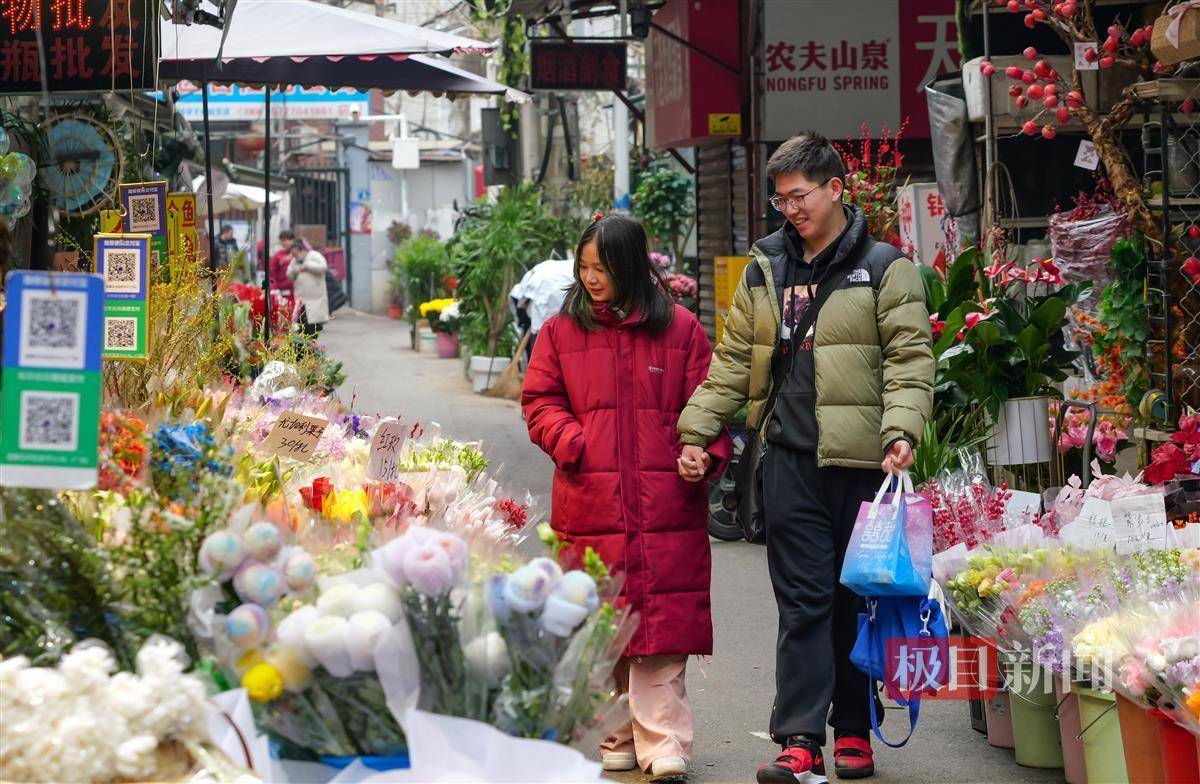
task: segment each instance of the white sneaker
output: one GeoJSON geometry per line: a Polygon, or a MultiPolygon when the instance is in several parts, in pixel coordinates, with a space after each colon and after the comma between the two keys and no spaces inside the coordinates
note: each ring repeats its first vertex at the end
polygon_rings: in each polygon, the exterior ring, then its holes
{"type": "Polygon", "coordinates": [[[602,769],[606,771],[627,771],[636,769],[637,765],[636,756],[633,752],[602,752],[601,757],[602,765],[602,769]]]}
{"type": "Polygon", "coordinates": [[[651,781],[670,780],[686,780],[687,770],[687,762],[681,757],[662,757],[653,762],[650,769],[651,781]]]}

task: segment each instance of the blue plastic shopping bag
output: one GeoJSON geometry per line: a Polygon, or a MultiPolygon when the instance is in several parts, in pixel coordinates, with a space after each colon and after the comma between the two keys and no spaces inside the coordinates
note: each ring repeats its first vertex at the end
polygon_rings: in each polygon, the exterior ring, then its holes
{"type": "Polygon", "coordinates": [[[881,486],[873,501],[862,502],[844,560],[840,582],[862,596],[927,596],[929,592],[932,566],[932,510],[927,500],[914,492],[907,471],[897,477],[889,476],[881,486]]]}

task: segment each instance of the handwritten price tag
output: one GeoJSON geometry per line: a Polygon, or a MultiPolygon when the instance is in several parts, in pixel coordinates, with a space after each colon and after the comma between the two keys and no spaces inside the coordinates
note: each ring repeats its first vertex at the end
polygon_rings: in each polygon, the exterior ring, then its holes
{"type": "Polygon", "coordinates": [[[1159,493],[1115,499],[1109,503],[1113,514],[1115,543],[1118,554],[1125,554],[1140,551],[1159,549],[1165,549],[1167,537],[1167,521],[1164,495],[1159,493]]]}
{"type": "Polygon", "coordinates": [[[1112,549],[1115,542],[1115,525],[1113,511],[1110,502],[1095,498],[1088,498],[1075,522],[1079,535],[1072,543],[1080,547],[1100,549],[1112,549]]]}
{"type": "Polygon", "coordinates": [[[261,444],[261,450],[299,461],[307,461],[313,457],[316,446],[329,424],[327,419],[310,417],[290,411],[280,415],[265,441],[261,444]]]}
{"type": "Polygon", "coordinates": [[[366,471],[366,478],[373,481],[394,482],[398,481],[400,455],[404,445],[406,433],[400,422],[396,420],[386,420],[380,424],[371,441],[368,465],[366,471]]]}

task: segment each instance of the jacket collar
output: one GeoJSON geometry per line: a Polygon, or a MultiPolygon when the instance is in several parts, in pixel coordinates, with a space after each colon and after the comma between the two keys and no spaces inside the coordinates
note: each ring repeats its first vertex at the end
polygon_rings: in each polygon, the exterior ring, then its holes
{"type": "Polygon", "coordinates": [[[597,323],[607,327],[622,326],[631,326],[639,323],[643,320],[639,314],[626,314],[614,307],[609,303],[602,303],[592,302],[593,313],[597,323]]]}
{"type": "MultiPolygon", "coordinates": [[[[756,243],[755,248],[767,258],[776,293],[781,292],[790,255],[788,251],[788,241],[784,233],[789,229],[796,231],[788,224],[756,243]]],[[[843,262],[855,252],[861,244],[869,238],[865,217],[859,209],[852,205],[842,204],[847,220],[847,227],[836,243],[836,250],[829,262],[830,268],[843,262]]],[[[794,238],[798,240],[798,234],[793,234],[794,238]]],[[[826,257],[824,251],[820,257],[826,257]]]]}

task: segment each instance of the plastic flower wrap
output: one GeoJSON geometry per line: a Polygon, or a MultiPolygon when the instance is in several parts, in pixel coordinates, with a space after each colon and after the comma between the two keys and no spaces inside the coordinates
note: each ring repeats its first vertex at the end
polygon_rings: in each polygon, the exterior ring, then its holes
{"type": "Polygon", "coordinates": [[[1157,601],[1129,603],[1123,610],[1124,621],[1119,627],[1124,654],[1119,660],[1112,683],[1113,687],[1132,700],[1144,706],[1160,710],[1193,733],[1200,734],[1200,648],[1200,586],[1193,584],[1157,601]]]}
{"type": "Polygon", "coordinates": [[[1009,620],[1005,616],[1009,592],[1023,585],[1024,575],[1041,574],[1054,568],[1050,562],[1065,557],[1055,540],[1045,538],[1040,528],[1029,525],[998,534],[995,541],[969,554],[964,565],[945,583],[946,595],[957,615],[974,635],[992,638],[999,636],[1000,630],[1009,620]]]}
{"type": "Polygon", "coordinates": [[[613,603],[619,587],[610,579],[606,568],[595,558],[589,559],[590,571],[577,570],[564,571],[555,560],[541,556],[507,574],[495,574],[487,587],[487,602],[493,613],[510,664],[495,703],[495,723],[501,730],[518,736],[572,743],[590,723],[598,719],[596,710],[613,699],[611,671],[635,630],[636,619],[613,603]]]}
{"type": "Polygon", "coordinates": [[[1006,483],[997,488],[990,484],[977,454],[965,456],[967,467],[956,471],[946,471],[922,487],[921,493],[929,499],[933,512],[935,553],[940,553],[962,543],[971,550],[989,541],[999,532],[1039,522],[1036,518],[1030,518],[1015,508],[1010,509],[1008,503],[1012,495],[1006,483]]]}
{"type": "Polygon", "coordinates": [[[81,782],[156,781],[211,780],[235,782],[256,782],[253,776],[237,769],[216,750],[208,747],[206,692],[200,680],[184,673],[186,661],[181,645],[163,637],[147,642],[136,655],[136,672],[114,672],[117,663],[107,648],[98,644],[77,645],[52,669],[34,668],[23,656],[0,661],[0,746],[0,779],[12,782],[81,782]]]}
{"type": "Polygon", "coordinates": [[[399,595],[421,670],[421,706],[434,713],[484,720],[488,720],[490,703],[487,685],[467,676],[466,646],[473,641],[464,638],[464,593],[460,589],[467,575],[470,556],[467,542],[454,534],[413,525],[407,531],[374,552],[371,559],[373,568],[399,595]]]}

